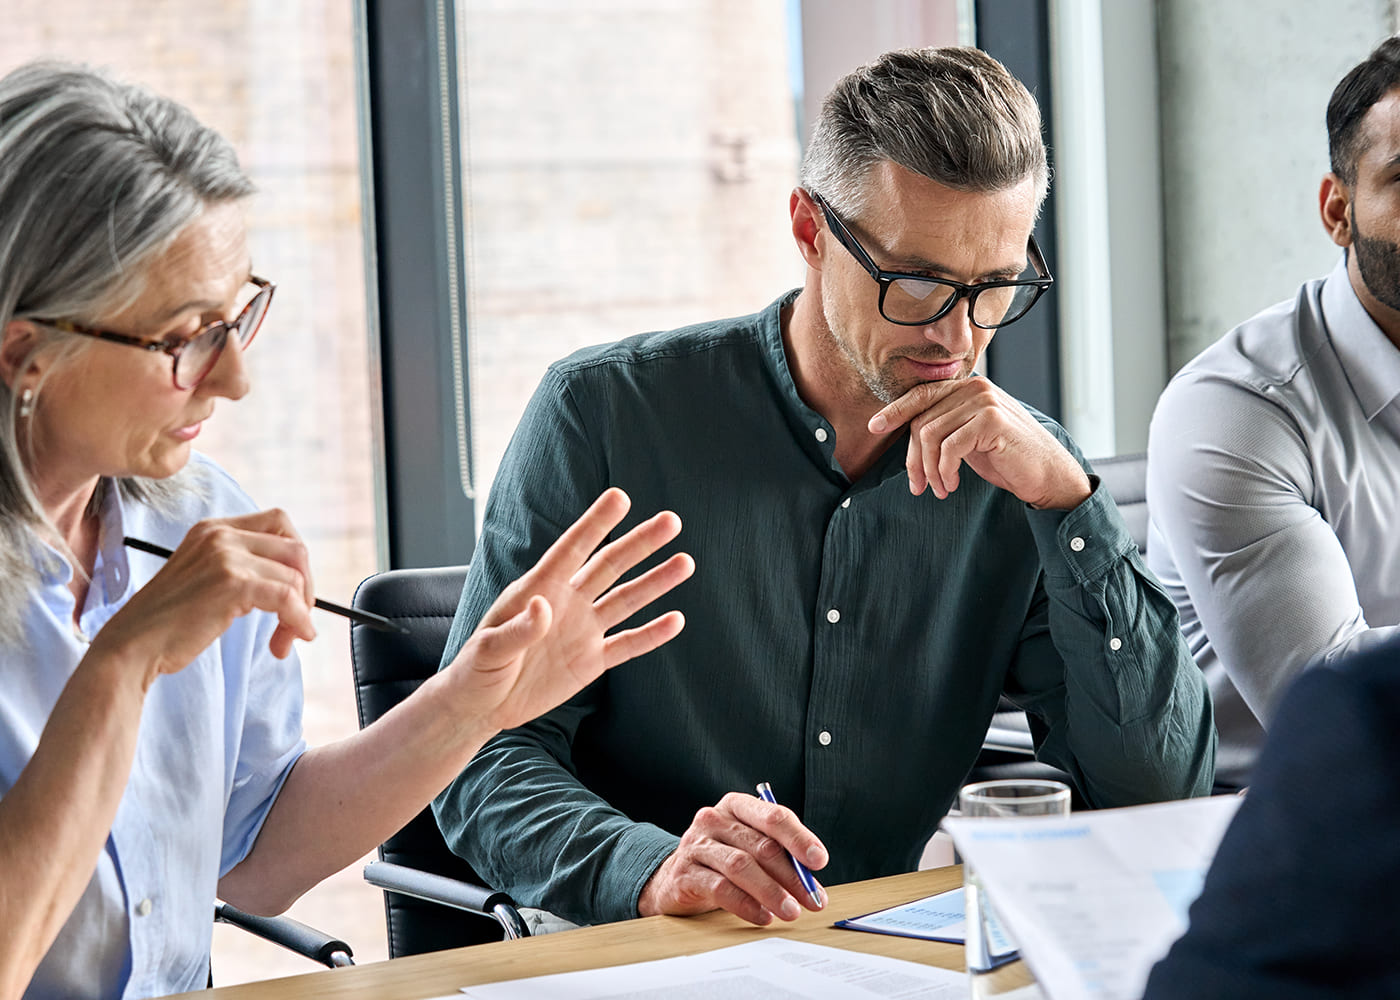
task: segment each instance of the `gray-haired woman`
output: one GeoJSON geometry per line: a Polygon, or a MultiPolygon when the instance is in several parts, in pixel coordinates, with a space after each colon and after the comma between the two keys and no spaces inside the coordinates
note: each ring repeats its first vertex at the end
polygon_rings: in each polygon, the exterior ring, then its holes
{"type": "Polygon", "coordinates": [[[191,451],[218,398],[236,400],[249,389],[243,361],[271,301],[274,286],[251,271],[241,205],[251,188],[228,144],[175,103],[82,68],[36,63],[0,78],[0,928],[0,996],[149,996],[198,988],[208,973],[211,902],[216,894],[252,912],[279,912],[313,884],[359,857],[413,816],[496,730],[526,721],[575,693],[609,667],[671,639],[683,624],[674,611],[611,637],[604,633],[687,577],[694,564],[679,554],[626,585],[616,579],[676,536],[677,516],[660,513],[594,554],[628,509],[621,491],[607,491],[499,601],[455,662],[379,723],[340,743],[308,750],[300,735],[301,689],[292,640],[313,638],[311,582],[305,549],[284,513],[258,509],[216,465],[191,451]],[[176,550],[168,562],[124,548],[125,534],[176,550]]]}

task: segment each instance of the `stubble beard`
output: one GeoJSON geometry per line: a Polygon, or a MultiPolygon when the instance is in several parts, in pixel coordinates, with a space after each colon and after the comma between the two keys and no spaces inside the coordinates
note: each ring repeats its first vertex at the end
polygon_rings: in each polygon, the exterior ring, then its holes
{"type": "Polygon", "coordinates": [[[1358,228],[1353,210],[1351,224],[1354,248],[1356,253],[1358,268],[1367,290],[1380,302],[1391,309],[1400,311],[1400,246],[1389,240],[1365,237],[1358,228]]]}
{"type": "MultiPolygon", "coordinates": [[[[887,405],[899,399],[915,386],[930,380],[907,376],[900,377],[896,370],[901,357],[929,363],[941,363],[951,359],[949,352],[939,344],[930,343],[918,348],[905,350],[900,356],[889,359],[877,368],[871,368],[857,353],[850,341],[844,334],[847,325],[829,297],[823,296],[822,308],[826,331],[831,343],[847,361],[850,369],[861,381],[872,396],[881,403],[887,405]]],[[[964,378],[968,372],[961,372],[953,378],[964,378]]]]}

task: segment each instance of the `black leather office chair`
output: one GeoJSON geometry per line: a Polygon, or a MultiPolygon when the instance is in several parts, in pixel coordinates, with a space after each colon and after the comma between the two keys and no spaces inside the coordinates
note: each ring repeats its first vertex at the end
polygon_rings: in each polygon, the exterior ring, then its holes
{"type": "MultiPolygon", "coordinates": [[[[1033,744],[1025,714],[1004,698],[985,738],[982,752],[968,777],[967,782],[1005,778],[1048,778],[1069,782],[1064,772],[1035,760],[1033,744]]],[[[1092,467],[1115,502],[1141,554],[1145,554],[1148,516],[1145,485],[1146,471],[1146,453],[1134,453],[1089,461],[1092,467]]]]}
{"type": "MultiPolygon", "coordinates": [[[[509,895],[485,888],[468,864],[449,850],[430,809],[426,809],[379,847],[380,860],[365,867],[365,879],[385,891],[388,950],[392,958],[530,935],[509,895]]],[[[466,566],[394,570],[368,577],[359,587],[352,602],[355,608],[377,614],[407,628],[407,635],[379,631],[357,623],[352,626],[352,661],[360,726],[368,726],[410,694],[437,671],[465,579],[466,566]]]]}

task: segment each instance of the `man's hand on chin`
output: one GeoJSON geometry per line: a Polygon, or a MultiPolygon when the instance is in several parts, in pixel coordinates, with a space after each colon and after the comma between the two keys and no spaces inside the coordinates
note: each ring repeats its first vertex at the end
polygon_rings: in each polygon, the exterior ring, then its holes
{"type": "Polygon", "coordinates": [[[918,496],[928,487],[942,500],[958,488],[960,466],[965,461],[980,477],[1038,509],[1072,509],[1088,498],[1092,491],[1089,479],[1077,460],[1020,403],[982,376],[918,384],[874,415],[867,426],[872,433],[882,434],[907,423],[911,433],[906,460],[911,492],[918,496]]]}

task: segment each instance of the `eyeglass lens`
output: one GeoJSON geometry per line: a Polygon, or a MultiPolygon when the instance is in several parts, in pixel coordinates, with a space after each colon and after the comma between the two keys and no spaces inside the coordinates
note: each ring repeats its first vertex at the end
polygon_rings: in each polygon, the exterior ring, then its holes
{"type": "Polygon", "coordinates": [[[177,386],[184,389],[192,388],[205,378],[217,362],[227,342],[231,329],[239,338],[240,346],[246,349],[257,333],[271,297],[271,287],[260,288],[239,314],[233,325],[223,322],[213,323],[187,342],[175,361],[174,378],[177,386]]]}
{"type": "MultiPolygon", "coordinates": [[[[924,281],[912,278],[901,278],[890,282],[884,297],[883,312],[887,319],[897,323],[920,324],[941,313],[956,290],[951,286],[933,281],[924,281]]],[[[1037,288],[1026,285],[982,287],[971,294],[971,321],[981,327],[994,327],[1014,321],[1026,312],[1035,300],[1037,288]]]]}

